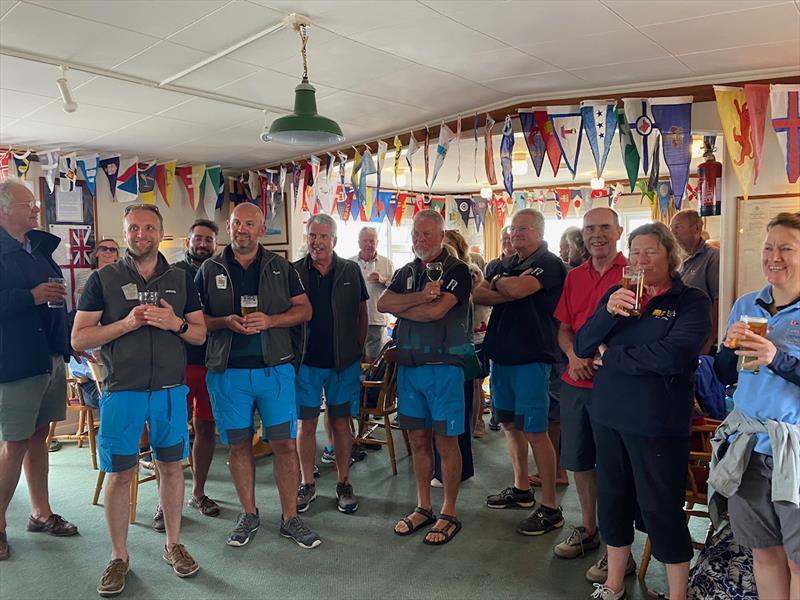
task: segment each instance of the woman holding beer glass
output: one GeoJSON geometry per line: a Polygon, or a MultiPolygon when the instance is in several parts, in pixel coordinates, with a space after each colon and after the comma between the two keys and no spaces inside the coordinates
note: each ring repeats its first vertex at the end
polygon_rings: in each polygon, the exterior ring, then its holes
{"type": "Polygon", "coordinates": [[[651,540],[654,556],[666,565],[671,600],[686,600],[689,563],[694,553],[683,510],[694,394],[694,376],[698,355],[711,329],[710,300],[703,291],[683,285],[677,271],[680,261],[677,243],[667,227],[660,222],[637,227],[629,236],[629,263],[637,272],[627,274],[630,288],[613,286],[600,301],[596,312],[575,335],[574,348],[580,358],[596,357],[600,367],[595,377],[590,412],[596,445],[598,512],[601,533],[608,546],[608,577],[605,584],[598,584],[590,598],[617,600],[625,595],[624,578],[634,536],[634,521],[637,507],[651,540]]]}
{"type": "Polygon", "coordinates": [[[714,458],[709,482],[717,494],[728,497],[728,511],[734,535],[738,543],[752,548],[757,589],[761,598],[800,598],[800,434],[800,214],[780,213],[768,225],[762,253],[762,269],[768,284],[760,291],[744,295],[736,301],[729,316],[726,340],[715,361],[715,370],[723,384],[738,383],[733,399],[735,408],[713,436],[714,458]]]}

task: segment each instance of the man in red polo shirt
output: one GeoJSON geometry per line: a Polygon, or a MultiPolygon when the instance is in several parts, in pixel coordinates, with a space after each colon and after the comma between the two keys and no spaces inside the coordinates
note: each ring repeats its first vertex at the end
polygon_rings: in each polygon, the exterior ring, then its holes
{"type": "MultiPolygon", "coordinates": [[[[562,377],[561,402],[561,465],[573,473],[582,513],[582,525],[574,528],[567,538],[554,548],[556,556],[572,559],[600,546],[600,536],[597,526],[595,459],[595,447],[588,409],[590,403],[595,367],[592,359],[580,359],[574,354],[573,345],[574,335],[594,312],[599,301],[610,287],[621,282],[623,267],[628,264],[625,256],[617,250],[617,244],[623,232],[616,212],[609,208],[601,207],[589,210],[584,216],[582,236],[591,258],[568,273],[555,315],[560,322],[558,337],[559,345],[568,358],[569,364],[562,377]]],[[[587,571],[586,575],[592,582],[604,583],[607,573],[607,563],[605,556],[587,571]]]]}

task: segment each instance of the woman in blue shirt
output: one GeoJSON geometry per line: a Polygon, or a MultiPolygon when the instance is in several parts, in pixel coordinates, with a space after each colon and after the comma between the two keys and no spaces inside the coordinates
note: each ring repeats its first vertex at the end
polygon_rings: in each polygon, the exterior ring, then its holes
{"type": "MultiPolygon", "coordinates": [[[[759,292],[747,293],[736,301],[729,316],[725,344],[717,356],[714,370],[725,385],[739,381],[733,398],[735,409],[720,429],[730,430],[733,421],[746,420],[751,431],[754,424],[768,432],[750,433],[739,427],[739,435],[751,437],[746,453],[736,461],[736,471],[714,484],[717,490],[730,484],[736,476],[742,476],[738,488],[728,499],[729,515],[735,538],[741,544],[752,548],[757,589],[761,598],[800,598],[800,509],[798,505],[800,482],[800,332],[800,213],[781,213],[768,224],[762,255],[762,269],[768,285],[759,292]],[[767,333],[765,337],[751,332],[741,320],[742,316],[767,318],[767,333]],[[757,374],[753,369],[735,370],[739,356],[752,357],[760,368],[757,374]],[[735,340],[737,350],[730,349],[735,340]]],[[[728,455],[734,452],[734,437],[730,435],[728,455]]]]}

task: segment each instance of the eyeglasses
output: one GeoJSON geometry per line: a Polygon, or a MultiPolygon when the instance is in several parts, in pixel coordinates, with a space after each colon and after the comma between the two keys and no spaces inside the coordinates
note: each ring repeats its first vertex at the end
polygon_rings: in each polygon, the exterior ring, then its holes
{"type": "Polygon", "coordinates": [[[531,227],[527,227],[523,226],[521,227],[509,226],[509,228],[508,229],[510,233],[526,233],[530,231],[534,229],[531,227]]]}
{"type": "Polygon", "coordinates": [[[148,210],[160,216],[160,212],[157,206],[152,204],[137,203],[135,204],[127,205],[124,210],[124,216],[126,216],[131,212],[137,210],[148,210]]]}
{"type": "Polygon", "coordinates": [[[37,208],[41,205],[40,204],[37,200],[32,200],[28,202],[15,202],[11,203],[11,206],[17,205],[22,206],[26,206],[30,209],[37,208]]]}
{"type": "Polygon", "coordinates": [[[116,247],[108,246],[104,246],[100,245],[102,246],[97,246],[97,252],[100,253],[100,252],[105,253],[118,253],[118,248],[116,247]]]}

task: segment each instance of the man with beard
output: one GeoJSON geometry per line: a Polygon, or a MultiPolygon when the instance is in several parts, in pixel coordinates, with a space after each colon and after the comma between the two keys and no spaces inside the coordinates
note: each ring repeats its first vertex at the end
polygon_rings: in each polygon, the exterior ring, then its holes
{"type": "Polygon", "coordinates": [[[414,466],[417,490],[417,505],[413,512],[395,525],[394,532],[401,536],[408,535],[434,522],[423,541],[430,545],[445,545],[461,530],[461,522],[454,516],[462,468],[457,436],[464,430],[464,357],[471,348],[468,318],[471,279],[467,265],[443,249],[444,223],[441,214],[433,210],[422,210],[414,218],[412,232],[413,249],[417,258],[396,272],[389,287],[378,300],[378,311],[392,313],[398,317],[395,333],[397,344],[398,370],[397,381],[399,425],[408,431],[414,466]],[[438,520],[431,510],[430,484],[433,473],[433,435],[441,457],[444,500],[438,520]]]}
{"type": "MultiPolygon", "coordinates": [[[[336,222],[326,214],[317,214],[309,218],[307,229],[308,255],[293,264],[310,296],[313,313],[310,323],[307,349],[297,376],[296,389],[298,408],[298,447],[302,479],[297,498],[297,512],[305,512],[316,497],[314,478],[314,460],[316,452],[316,435],[322,393],[326,401],[326,413],[330,421],[335,456],[351,457],[353,442],[350,423],[360,412],[360,361],[367,332],[368,319],[366,302],[369,297],[361,270],[355,262],[338,257],[334,251],[336,243],[336,222]]],[[[337,507],[340,512],[350,514],[359,508],[349,480],[350,460],[336,460],[338,479],[336,490],[337,507]]]]}
{"type": "Polygon", "coordinates": [[[128,250],[122,260],[94,272],[88,280],[80,300],[72,332],[72,345],[77,350],[101,347],[102,362],[109,370],[100,404],[99,452],[102,471],[108,473],[105,498],[105,513],[112,544],[112,557],[101,578],[97,589],[100,596],[115,596],[122,592],[130,566],[127,545],[127,537],[131,482],[138,459],[139,439],[146,422],[160,478],[159,494],[165,517],[166,539],[163,556],[180,578],[193,576],[200,568],[179,541],[184,489],[182,461],[188,454],[184,343],[203,344],[207,332],[197,291],[189,274],[168,264],[157,248],[163,236],[163,218],[155,205],[133,204],[125,207],[123,223],[128,250]]]}
{"type": "Polygon", "coordinates": [[[302,339],[298,343],[295,327],[308,321],[312,314],[311,305],[296,271],[287,260],[263,248],[258,241],[265,231],[264,215],[258,206],[244,202],[234,208],[227,223],[231,244],[202,264],[195,279],[203,302],[209,334],[206,356],[207,384],[221,441],[228,446],[230,471],[242,508],[234,528],[226,542],[230,546],[245,546],[261,525],[255,501],[255,467],[252,443],[254,410],[258,408],[265,440],[269,441],[274,454],[274,472],[282,509],[280,534],[304,548],[314,548],[321,543],[319,536],[308,528],[297,515],[297,499],[299,463],[295,441],[297,414],[295,390],[295,364],[302,356],[302,339]]]}
{"type": "MultiPolygon", "coordinates": [[[[206,384],[205,345],[197,346],[186,344],[187,358],[186,383],[189,388],[187,399],[187,410],[191,410],[193,415],[194,441],[192,445],[193,479],[192,494],[187,505],[206,516],[217,517],[220,511],[219,505],[207,496],[204,489],[215,448],[215,428],[213,414],[206,384]]],[[[186,270],[194,280],[200,265],[216,251],[219,228],[212,220],[198,219],[191,225],[186,243],[185,259],[174,264],[175,267],[186,270]]],[[[158,511],[156,517],[161,514],[161,524],[163,528],[163,514],[158,511]]]]}

